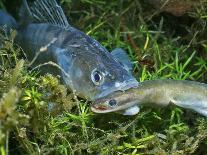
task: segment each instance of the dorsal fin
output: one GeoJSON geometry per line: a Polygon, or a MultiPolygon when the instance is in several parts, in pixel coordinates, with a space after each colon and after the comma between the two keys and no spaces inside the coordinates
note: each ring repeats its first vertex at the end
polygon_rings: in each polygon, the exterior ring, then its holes
{"type": "Polygon", "coordinates": [[[20,19],[20,25],[26,25],[31,22],[32,22],[33,18],[32,19],[32,14],[30,10],[28,5],[27,0],[23,0],[23,3],[20,9],[19,15],[20,19]]]}
{"type": "MultiPolygon", "coordinates": [[[[68,29],[70,26],[64,13],[60,5],[57,4],[56,0],[35,0],[33,4],[29,10],[29,8],[27,2],[24,2],[26,7],[27,12],[30,12],[30,16],[32,17],[34,22],[43,23],[49,23],[63,28],[68,29]]],[[[23,0],[25,1],[27,0],[23,0]]]]}

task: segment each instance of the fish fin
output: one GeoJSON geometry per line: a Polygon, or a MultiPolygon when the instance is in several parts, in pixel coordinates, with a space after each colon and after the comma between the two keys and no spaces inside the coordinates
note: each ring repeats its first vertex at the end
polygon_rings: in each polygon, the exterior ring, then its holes
{"type": "Polygon", "coordinates": [[[19,13],[20,23],[19,21],[20,25],[27,25],[27,24],[32,22],[33,20],[31,11],[28,4],[27,0],[23,0],[22,6],[21,7],[19,13]]]}
{"type": "Polygon", "coordinates": [[[22,20],[23,21],[27,23],[33,21],[33,22],[42,23],[48,23],[67,29],[70,27],[71,27],[61,7],[56,1],[57,0],[38,0],[34,1],[31,7],[28,6],[27,0],[23,0],[23,4],[19,14],[22,20]],[[26,18],[26,22],[25,20],[26,18]]]}
{"type": "Polygon", "coordinates": [[[135,115],[139,113],[140,109],[138,106],[133,106],[129,108],[122,111],[119,111],[119,113],[121,113],[123,115],[129,115],[130,116],[135,115]]]}
{"type": "Polygon", "coordinates": [[[70,27],[71,27],[61,7],[56,1],[57,0],[35,0],[31,8],[32,15],[36,22],[45,23],[49,23],[63,28],[68,29],[70,27]]]}
{"type": "Polygon", "coordinates": [[[123,49],[119,48],[115,48],[111,53],[114,59],[115,59],[122,64],[125,69],[130,72],[131,72],[133,68],[133,64],[130,60],[127,54],[123,49]]]}

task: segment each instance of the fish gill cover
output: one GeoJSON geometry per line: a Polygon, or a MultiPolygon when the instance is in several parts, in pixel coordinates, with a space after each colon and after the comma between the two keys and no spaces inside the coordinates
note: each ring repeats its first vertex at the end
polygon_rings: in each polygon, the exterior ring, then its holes
{"type": "MultiPolygon", "coordinates": [[[[27,60],[25,53],[20,46],[14,43],[15,30],[6,35],[5,30],[1,28],[0,39],[0,93],[1,97],[0,104],[0,150],[1,154],[204,154],[207,150],[207,129],[206,131],[207,123],[205,118],[194,112],[174,107],[160,109],[144,108],[138,115],[131,117],[122,116],[118,114],[107,114],[97,115],[92,113],[86,101],[75,96],[61,83],[59,77],[48,74],[44,75],[40,75],[38,70],[33,70],[30,66],[31,61],[27,60]]],[[[121,47],[127,51],[131,59],[135,62],[133,72],[138,81],[167,78],[176,79],[185,79],[194,80],[207,83],[207,54],[206,17],[207,13],[205,1],[199,1],[196,6],[189,10],[183,15],[177,18],[176,13],[167,12],[163,9],[159,9],[151,3],[141,1],[118,1],[84,0],[77,1],[67,0],[62,0],[61,3],[67,16],[74,25],[101,42],[101,44],[111,50],[116,47],[121,47]]],[[[9,1],[0,1],[0,5],[5,7],[14,14],[22,4],[7,0],[9,1]]]]}

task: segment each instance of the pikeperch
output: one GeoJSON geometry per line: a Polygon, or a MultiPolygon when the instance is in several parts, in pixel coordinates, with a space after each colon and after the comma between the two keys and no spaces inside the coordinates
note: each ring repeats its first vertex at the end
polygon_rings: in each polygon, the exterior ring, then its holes
{"type": "Polygon", "coordinates": [[[59,65],[62,70],[57,69],[53,66],[47,66],[46,71],[55,74],[60,74],[63,81],[70,89],[76,92],[76,94],[89,100],[94,100],[120,90],[126,90],[138,86],[137,80],[133,77],[131,72],[132,66],[125,52],[118,48],[114,50],[110,53],[98,42],[70,25],[67,20],[65,15],[62,9],[55,0],[36,0],[33,4],[29,5],[26,0],[23,0],[23,5],[20,12],[20,21],[16,24],[14,18],[4,11],[0,11],[0,18],[5,20],[0,20],[0,26],[8,25],[8,28],[16,28],[17,34],[15,40],[24,50],[31,61],[36,57],[35,65],[44,64],[51,61],[59,65]]]}
{"type": "Polygon", "coordinates": [[[153,107],[158,106],[168,106],[169,104],[173,104],[184,108],[191,109],[207,117],[207,84],[197,82],[193,81],[181,80],[172,80],[167,79],[163,80],[157,80],[147,81],[141,82],[137,88],[133,88],[122,92],[117,92],[103,98],[98,99],[91,107],[92,111],[96,113],[100,113],[117,112],[121,113],[124,115],[134,115],[138,113],[140,106],[149,106],[153,107]]]}

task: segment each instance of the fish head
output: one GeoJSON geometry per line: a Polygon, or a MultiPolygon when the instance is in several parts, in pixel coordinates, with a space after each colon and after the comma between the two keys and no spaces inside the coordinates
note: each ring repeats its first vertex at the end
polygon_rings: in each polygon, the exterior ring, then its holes
{"type": "Polygon", "coordinates": [[[126,114],[126,111],[132,114],[127,114],[128,115],[134,115],[134,111],[136,111],[135,114],[139,112],[137,109],[139,110],[136,105],[138,105],[139,101],[139,100],[136,95],[136,88],[132,88],[125,91],[121,91],[115,92],[105,97],[98,99],[93,102],[91,106],[91,110],[96,113],[103,113],[116,112],[121,113],[126,115],[126,114]]]}
{"type": "Polygon", "coordinates": [[[123,91],[133,87],[137,87],[138,83],[131,73],[124,69],[120,63],[116,61],[111,57],[105,57],[101,58],[99,54],[95,57],[89,57],[89,55],[85,56],[86,57],[77,56],[73,63],[74,67],[71,68],[69,75],[71,76],[71,80],[72,84],[71,88],[76,91],[79,95],[79,96],[83,96],[85,98],[93,101],[94,100],[100,98],[117,91],[123,91]]]}
{"type": "Polygon", "coordinates": [[[63,76],[64,82],[78,95],[91,101],[95,100],[117,91],[121,91],[126,90],[130,88],[138,86],[138,82],[126,66],[130,63],[128,59],[127,54],[123,54],[124,52],[116,50],[114,55],[106,50],[99,42],[93,39],[81,32],[75,30],[76,34],[74,38],[72,43],[68,42],[66,48],[55,53],[58,58],[57,61],[64,70],[69,76],[63,76]],[[119,53],[123,53],[120,59],[119,57],[119,53]],[[120,60],[123,59],[123,62],[120,60]]]}

